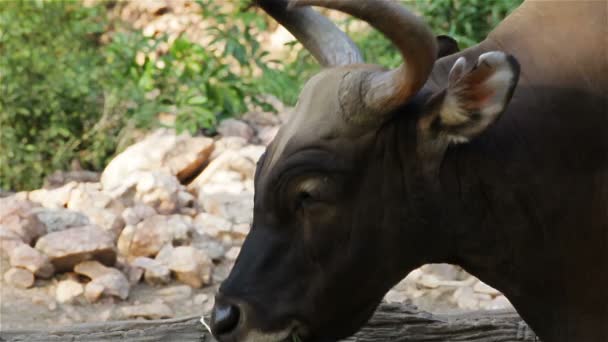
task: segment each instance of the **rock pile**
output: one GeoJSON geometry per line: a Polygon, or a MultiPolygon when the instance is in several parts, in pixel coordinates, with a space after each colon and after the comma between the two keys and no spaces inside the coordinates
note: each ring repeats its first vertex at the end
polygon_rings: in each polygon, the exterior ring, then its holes
{"type": "MultiPolygon", "coordinates": [[[[10,267],[3,275],[4,282],[20,288],[36,287],[37,279],[52,279],[55,301],[61,304],[95,302],[103,298],[129,299],[135,285],[142,282],[162,289],[161,297],[166,300],[122,306],[119,311],[122,318],[143,317],[171,317],[175,309],[168,306],[174,298],[193,297],[192,303],[211,305],[210,295],[201,293],[193,296],[192,291],[220,282],[236,258],[252,221],[253,205],[253,179],[256,162],[276,133],[282,119],[270,113],[249,113],[240,120],[234,119],[223,121],[218,129],[222,135],[217,138],[177,135],[167,128],[156,131],[115,157],[100,176],[98,182],[70,182],[63,184],[54,183],[54,187],[19,193],[0,199],[0,253],[7,258],[10,267]],[[215,274],[215,269],[224,269],[220,274],[215,274]]],[[[498,292],[457,267],[449,265],[427,265],[411,273],[388,293],[385,299],[390,302],[411,302],[423,308],[453,309],[495,309],[509,307],[510,303],[498,292]]]]}
{"type": "MultiPolygon", "coordinates": [[[[69,182],[61,185],[58,177],[53,177],[52,187],[0,197],[0,251],[10,265],[3,278],[6,283],[23,288],[35,287],[36,279],[57,278],[55,289],[56,302],[71,303],[81,298],[93,303],[104,297],[127,300],[132,286],[142,281],[155,286],[166,285],[176,281],[190,288],[200,288],[214,283],[213,270],[217,264],[234,259],[234,248],[239,246],[248,232],[252,216],[253,176],[255,164],[266,147],[250,143],[272,139],[268,132],[275,129],[280,120],[273,114],[250,113],[241,120],[224,120],[219,129],[225,134],[215,139],[207,137],[193,137],[187,134],[176,135],[172,130],[164,129],[157,130],[115,157],[99,177],[89,177],[97,182],[69,182]],[[225,257],[227,250],[231,251],[230,258],[225,257]],[[263,131],[264,139],[257,135],[263,131]]],[[[123,309],[125,317],[150,309],[144,305],[123,309]]],[[[171,311],[162,309],[160,316],[171,311]]],[[[152,302],[151,306],[163,306],[152,302]]]]}

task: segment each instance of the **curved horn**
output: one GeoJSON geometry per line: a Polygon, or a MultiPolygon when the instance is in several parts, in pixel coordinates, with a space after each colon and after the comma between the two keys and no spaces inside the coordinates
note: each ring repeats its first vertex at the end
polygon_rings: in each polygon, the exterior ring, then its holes
{"type": "Polygon", "coordinates": [[[310,51],[317,61],[324,66],[337,66],[363,62],[363,58],[357,46],[352,42],[348,36],[339,29],[329,20],[311,8],[298,8],[288,9],[288,2],[285,0],[255,0],[260,7],[288,30],[306,49],[310,51]]]}
{"type": "Polygon", "coordinates": [[[420,89],[425,83],[432,70],[437,54],[437,46],[435,37],[426,23],[397,3],[389,0],[290,0],[290,7],[311,6],[319,6],[342,11],[367,22],[381,32],[397,46],[404,60],[401,66],[393,70],[376,72],[371,74],[366,85],[365,104],[372,111],[385,113],[404,103],[420,89]]]}

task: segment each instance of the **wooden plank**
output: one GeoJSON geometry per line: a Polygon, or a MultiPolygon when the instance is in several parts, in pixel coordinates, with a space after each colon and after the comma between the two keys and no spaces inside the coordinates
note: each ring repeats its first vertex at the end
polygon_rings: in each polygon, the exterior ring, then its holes
{"type": "MultiPolygon", "coordinates": [[[[449,341],[488,342],[540,341],[515,312],[507,311],[478,312],[452,315],[435,315],[420,311],[411,306],[394,304],[382,304],[368,324],[358,334],[344,341],[369,342],[389,341],[404,342],[422,341],[445,342],[449,341]]],[[[187,317],[178,319],[143,321],[122,321],[84,324],[68,326],[54,327],[44,330],[17,330],[0,332],[0,341],[25,342],[85,341],[89,342],[110,341],[138,342],[159,341],[200,342],[202,341],[215,341],[199,322],[200,317],[187,317]]]]}

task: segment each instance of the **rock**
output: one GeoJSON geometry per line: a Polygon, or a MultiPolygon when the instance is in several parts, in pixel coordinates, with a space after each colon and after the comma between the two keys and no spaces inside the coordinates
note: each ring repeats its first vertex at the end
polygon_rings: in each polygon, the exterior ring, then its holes
{"type": "Polygon", "coordinates": [[[456,280],[463,280],[462,276],[465,275],[462,269],[456,265],[446,264],[427,264],[423,266],[422,265],[421,269],[424,273],[431,274],[435,275],[439,280],[447,280],[451,281],[456,280]]]}
{"type": "Polygon", "coordinates": [[[496,296],[500,294],[500,292],[481,281],[479,281],[474,285],[473,290],[478,293],[491,295],[492,296],[496,296]]]}
{"type": "Polygon", "coordinates": [[[44,183],[44,188],[49,189],[57,188],[63,186],[68,183],[72,182],[83,183],[94,183],[99,182],[100,178],[100,173],[91,171],[84,170],[66,171],[60,171],[58,170],[53,173],[45,178],[44,183]]]}
{"type": "Polygon", "coordinates": [[[206,254],[214,261],[218,261],[223,258],[226,250],[225,246],[220,242],[212,238],[208,235],[204,234],[195,233],[191,242],[192,246],[202,251],[206,254]]]}
{"type": "MultiPolygon", "coordinates": [[[[229,170],[233,159],[241,158],[237,152],[232,150],[226,150],[226,151],[217,156],[217,158],[213,159],[209,164],[188,186],[188,190],[194,193],[198,194],[201,187],[209,183],[211,179],[213,179],[216,174],[221,171],[229,170]]],[[[239,173],[238,179],[236,179],[240,181],[242,177],[239,173]]]]}
{"type": "Polygon", "coordinates": [[[28,270],[21,268],[11,267],[4,275],[4,279],[7,283],[20,288],[29,288],[33,286],[35,278],[33,273],[28,270]]]}
{"type": "Polygon", "coordinates": [[[175,212],[179,209],[179,201],[178,196],[179,192],[183,190],[183,186],[179,182],[176,177],[161,171],[155,171],[151,172],[142,172],[131,175],[131,177],[136,179],[136,183],[128,179],[125,184],[135,183],[135,192],[133,198],[134,203],[142,203],[152,207],[160,214],[171,214],[175,212]]]}
{"type": "Polygon", "coordinates": [[[155,293],[158,295],[164,297],[171,302],[181,299],[185,299],[191,297],[192,293],[192,288],[187,285],[176,285],[178,286],[173,286],[160,289],[155,293]]]}
{"type": "Polygon", "coordinates": [[[190,193],[186,191],[179,191],[177,195],[177,200],[179,208],[192,207],[194,207],[196,203],[196,197],[194,196],[190,193]]]}
{"type": "Polygon", "coordinates": [[[73,267],[75,272],[86,276],[92,279],[85,287],[85,296],[89,301],[94,302],[98,300],[103,295],[110,295],[118,297],[124,300],[128,297],[130,289],[130,285],[124,274],[115,268],[107,267],[96,261],[85,261],[73,267]]]}
{"type": "Polygon", "coordinates": [[[129,266],[126,272],[127,278],[131,286],[135,285],[140,282],[140,281],[144,275],[144,269],[137,267],[131,267],[129,266]]]}
{"type": "MultiPolygon", "coordinates": [[[[217,194],[232,194],[237,195],[245,191],[246,191],[245,185],[242,180],[234,181],[226,181],[224,182],[216,181],[214,176],[213,182],[211,182],[201,186],[198,190],[199,195],[202,199],[203,196],[211,196],[217,194]]],[[[223,172],[215,175],[221,175],[229,173],[229,172],[223,172]]],[[[237,174],[234,172],[230,172],[231,173],[237,174]]]]}
{"type": "Polygon", "coordinates": [[[95,226],[90,225],[84,227],[72,228],[61,231],[48,234],[39,239],[36,244],[36,248],[48,256],[51,262],[57,271],[67,271],[72,269],[72,267],[82,261],[93,259],[98,260],[107,265],[114,265],[116,258],[116,249],[113,236],[109,233],[95,226]]]}
{"type": "Polygon", "coordinates": [[[204,303],[208,300],[209,300],[209,295],[201,293],[202,294],[197,294],[193,299],[193,303],[196,305],[201,305],[204,303]]]}
{"type": "Polygon", "coordinates": [[[262,145],[267,146],[273,141],[277,134],[279,130],[278,126],[274,127],[260,127],[260,128],[257,132],[257,137],[259,141],[262,145]]]}
{"type": "Polygon", "coordinates": [[[421,285],[427,288],[431,288],[432,289],[436,288],[440,286],[440,281],[435,275],[431,274],[424,274],[419,278],[418,283],[421,285]]]}
{"type": "Polygon", "coordinates": [[[98,208],[93,208],[86,209],[86,213],[93,224],[112,234],[115,240],[117,238],[124,227],[125,223],[121,216],[110,210],[98,208]]]}
{"type": "Polygon", "coordinates": [[[266,146],[256,145],[248,145],[238,150],[239,155],[248,159],[254,163],[257,163],[266,150],[266,146]]]}
{"type": "Polygon", "coordinates": [[[141,203],[137,203],[132,207],[125,208],[121,215],[126,225],[130,225],[133,226],[147,218],[153,216],[157,214],[155,210],[150,206],[141,203]]]}
{"type": "Polygon", "coordinates": [[[55,298],[60,303],[68,303],[73,302],[75,298],[76,298],[84,293],[84,289],[83,285],[76,281],[71,279],[67,279],[58,282],[56,289],[56,293],[55,298]]]}
{"type": "Polygon", "coordinates": [[[235,119],[226,119],[221,121],[217,127],[217,132],[223,136],[233,136],[240,137],[248,141],[249,141],[253,138],[255,133],[252,127],[251,127],[246,123],[242,121],[235,119]]]}
{"type": "Polygon", "coordinates": [[[225,255],[228,260],[236,260],[241,250],[241,248],[237,246],[233,246],[235,247],[231,247],[225,255]]]}
{"type": "Polygon", "coordinates": [[[167,224],[169,228],[172,240],[174,242],[178,244],[182,244],[186,243],[190,241],[194,230],[193,220],[191,217],[183,215],[172,215],[168,217],[167,224]]]}
{"type": "Polygon", "coordinates": [[[227,151],[233,151],[235,152],[241,149],[247,145],[247,140],[241,137],[231,136],[224,136],[220,138],[215,142],[215,148],[210,158],[212,160],[216,159],[227,151]]]}
{"type": "Polygon", "coordinates": [[[253,111],[245,113],[242,117],[242,120],[255,127],[266,126],[277,126],[281,124],[279,117],[275,114],[270,112],[253,111]]]}
{"type": "Polygon", "coordinates": [[[203,208],[206,212],[214,215],[223,217],[228,219],[234,223],[247,223],[251,224],[253,220],[253,193],[245,192],[237,195],[233,194],[221,193],[209,195],[201,194],[199,198],[203,208]]]}
{"type": "Polygon", "coordinates": [[[96,302],[102,296],[104,289],[105,289],[103,285],[96,283],[92,282],[87,283],[85,287],[84,295],[87,300],[92,303],[96,302]]]}
{"type": "Polygon", "coordinates": [[[385,294],[384,300],[389,303],[405,303],[408,301],[408,297],[406,293],[404,292],[393,290],[389,290],[386,295],[385,294]]]}
{"type": "Polygon", "coordinates": [[[69,199],[67,203],[67,208],[78,211],[85,212],[92,208],[98,208],[102,209],[106,208],[110,208],[114,206],[120,206],[120,204],[114,200],[111,196],[101,191],[101,185],[98,183],[80,183],[71,191],[69,199]]]}
{"type": "Polygon", "coordinates": [[[212,267],[212,262],[210,258],[201,251],[191,246],[181,246],[173,249],[168,264],[169,269],[175,273],[177,280],[196,288],[200,288],[205,284],[209,283],[211,279],[212,267]]]}
{"type": "Polygon", "coordinates": [[[71,192],[79,185],[75,182],[70,182],[61,187],[50,190],[42,189],[31,191],[28,195],[29,200],[38,203],[46,208],[57,209],[62,209],[66,207],[71,195],[71,192]]]}
{"type": "Polygon", "coordinates": [[[479,300],[475,294],[472,288],[468,287],[460,287],[454,292],[453,296],[459,308],[469,310],[473,310],[478,308],[479,300]]]}
{"type": "Polygon", "coordinates": [[[91,279],[95,279],[103,276],[111,272],[116,269],[108,267],[94,260],[90,260],[88,261],[84,261],[74,266],[74,272],[81,275],[84,275],[91,279]]]}
{"type": "Polygon", "coordinates": [[[256,167],[256,162],[248,158],[244,157],[239,154],[234,156],[230,161],[229,165],[229,169],[237,172],[241,175],[242,179],[253,179],[255,173],[256,167]]]}
{"type": "Polygon", "coordinates": [[[134,267],[140,268],[144,270],[144,278],[146,282],[152,285],[161,285],[168,284],[171,280],[171,275],[170,271],[168,267],[162,263],[156,260],[145,257],[138,257],[130,264],[134,267]]]}
{"type": "Polygon", "coordinates": [[[132,258],[140,256],[152,257],[156,255],[163,245],[171,242],[173,238],[171,228],[167,217],[159,215],[155,215],[147,218],[135,226],[128,226],[124,228],[118,239],[118,249],[121,254],[132,258]]]}
{"type": "Polygon", "coordinates": [[[30,244],[43,235],[46,234],[46,228],[43,224],[32,211],[34,207],[33,203],[25,201],[16,201],[9,197],[0,199],[0,226],[13,232],[25,243],[30,244]]]}
{"type": "Polygon", "coordinates": [[[232,230],[232,223],[222,217],[203,212],[197,215],[194,220],[194,227],[199,234],[204,235],[208,235],[215,238],[219,238],[225,234],[231,234],[232,230]]]}
{"type": "Polygon", "coordinates": [[[122,186],[124,181],[128,176],[141,171],[163,171],[180,179],[193,178],[198,171],[203,168],[213,150],[214,143],[212,139],[204,137],[193,138],[186,134],[176,135],[174,131],[166,129],[159,129],[151,134],[141,141],[129,147],[115,157],[108,165],[101,175],[101,183],[106,191],[114,191],[122,186]]]}
{"type": "Polygon", "coordinates": [[[167,169],[171,174],[176,176],[181,183],[187,183],[199,174],[209,160],[214,148],[214,143],[213,139],[206,137],[195,137],[179,141],[173,149],[170,150],[166,157],[165,155],[163,169],[167,169]]]}
{"type": "Polygon", "coordinates": [[[139,318],[154,319],[171,318],[174,314],[170,307],[166,305],[163,301],[158,300],[153,303],[127,306],[120,308],[120,312],[124,318],[139,318]]]}
{"type": "Polygon", "coordinates": [[[514,307],[513,306],[509,300],[503,295],[498,295],[486,305],[483,308],[487,310],[494,310],[511,309],[514,307]]]}
{"type": "Polygon", "coordinates": [[[54,268],[48,257],[37,250],[26,244],[22,244],[11,251],[10,256],[10,264],[14,267],[20,267],[28,270],[37,276],[43,278],[48,278],[52,276],[54,272],[54,268]]]}
{"type": "Polygon", "coordinates": [[[91,224],[89,218],[85,215],[79,212],[71,210],[42,208],[36,208],[32,211],[36,216],[46,227],[48,233],[56,232],[70,228],[83,226],[91,224]]]}
{"type": "Polygon", "coordinates": [[[14,232],[6,227],[0,225],[0,256],[10,256],[11,252],[16,248],[24,243],[19,235],[14,232]]]}

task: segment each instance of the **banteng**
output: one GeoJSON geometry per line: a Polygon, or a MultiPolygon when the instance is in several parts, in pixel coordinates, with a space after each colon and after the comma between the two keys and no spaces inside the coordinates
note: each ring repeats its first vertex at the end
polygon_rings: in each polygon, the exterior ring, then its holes
{"type": "Polygon", "coordinates": [[[456,263],[504,293],[544,342],[608,342],[608,29],[606,1],[526,1],[479,45],[437,59],[452,50],[446,37],[438,40],[421,20],[397,3],[389,0],[257,0],[260,6],[295,35],[325,68],[307,82],[290,117],[259,162],[255,182],[254,224],[232,271],[218,291],[211,330],[220,341],[280,341],[296,333],[305,341],[335,341],[353,333],[368,320],[386,292],[409,272],[424,263],[456,263]],[[389,38],[403,55],[403,65],[392,70],[364,63],[356,46],[339,29],[309,6],[332,8],[365,20],[389,38]]]}

